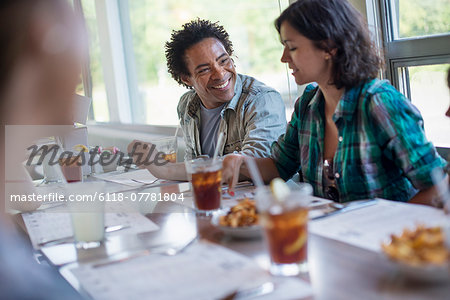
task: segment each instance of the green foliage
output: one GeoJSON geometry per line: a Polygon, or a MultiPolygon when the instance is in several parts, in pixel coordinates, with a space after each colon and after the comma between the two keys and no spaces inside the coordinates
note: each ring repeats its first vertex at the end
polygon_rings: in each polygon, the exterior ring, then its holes
{"type": "Polygon", "coordinates": [[[449,0],[399,0],[399,9],[400,13],[399,20],[399,37],[408,37],[423,36],[427,35],[449,33],[450,31],[450,5],[449,0]]]}
{"type": "Polygon", "coordinates": [[[134,0],[129,2],[134,51],[139,81],[151,84],[156,84],[161,76],[166,73],[166,64],[164,54],[164,44],[170,37],[172,30],[178,30],[185,23],[197,17],[219,22],[227,30],[234,45],[238,72],[246,73],[250,75],[257,73],[278,70],[282,70],[283,66],[279,61],[281,54],[281,47],[278,41],[278,35],[273,25],[273,21],[279,14],[278,2],[274,0],[248,0],[244,1],[236,0],[222,1],[200,0],[168,0],[164,1],[154,0],[134,0]]]}

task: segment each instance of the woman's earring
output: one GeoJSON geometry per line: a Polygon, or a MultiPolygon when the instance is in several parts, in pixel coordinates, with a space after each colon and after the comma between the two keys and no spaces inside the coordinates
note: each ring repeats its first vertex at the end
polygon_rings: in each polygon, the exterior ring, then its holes
{"type": "Polygon", "coordinates": [[[325,55],[325,60],[329,60],[330,59],[330,55],[325,55]]]}

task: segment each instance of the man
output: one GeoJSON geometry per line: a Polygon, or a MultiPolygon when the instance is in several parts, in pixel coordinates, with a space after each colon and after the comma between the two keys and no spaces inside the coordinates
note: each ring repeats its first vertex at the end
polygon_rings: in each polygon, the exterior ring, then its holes
{"type": "MultiPolygon", "coordinates": [[[[171,40],[166,43],[166,57],[169,72],[178,83],[192,89],[181,97],[177,110],[186,145],[186,153],[185,158],[194,158],[204,154],[212,157],[217,145],[217,140],[219,133],[223,133],[225,138],[219,149],[219,155],[237,152],[256,157],[268,157],[270,153],[270,146],[279,136],[285,132],[286,122],[284,104],[278,92],[251,77],[237,73],[232,59],[233,49],[232,44],[227,33],[222,26],[206,20],[196,19],[184,25],[182,30],[172,32],[171,40]]],[[[186,180],[184,164],[168,164],[163,166],[155,164],[150,164],[145,167],[156,176],[160,178],[175,180],[186,180]]],[[[133,141],[128,148],[129,153],[148,153],[152,147],[148,144],[143,145],[133,141]]],[[[150,160],[156,156],[150,154],[150,160]]]]}

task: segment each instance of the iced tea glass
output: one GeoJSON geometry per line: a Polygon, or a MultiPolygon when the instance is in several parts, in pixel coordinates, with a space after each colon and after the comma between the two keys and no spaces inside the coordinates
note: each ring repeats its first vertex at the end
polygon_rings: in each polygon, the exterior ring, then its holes
{"type": "Polygon", "coordinates": [[[169,137],[154,140],[150,142],[155,145],[157,151],[163,153],[163,159],[170,162],[175,163],[177,159],[177,137],[173,136],[169,137]]]}
{"type": "Polygon", "coordinates": [[[307,263],[307,246],[308,232],[307,228],[308,220],[308,206],[311,200],[309,189],[292,191],[290,195],[280,199],[276,199],[272,194],[270,190],[265,188],[260,188],[257,192],[256,197],[257,207],[260,214],[260,222],[264,230],[265,241],[271,260],[270,270],[271,274],[278,276],[292,276],[301,273],[307,272],[308,268],[307,263]]]}
{"type": "Polygon", "coordinates": [[[191,189],[193,192],[194,202],[198,213],[208,215],[220,208],[222,191],[221,185],[222,177],[222,162],[220,159],[214,160],[210,158],[198,158],[196,159],[186,161],[186,169],[191,185],[191,189]]]}

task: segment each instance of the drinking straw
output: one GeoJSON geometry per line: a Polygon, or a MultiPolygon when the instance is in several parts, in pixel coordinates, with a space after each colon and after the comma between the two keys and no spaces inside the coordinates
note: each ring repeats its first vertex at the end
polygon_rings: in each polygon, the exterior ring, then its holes
{"type": "Polygon", "coordinates": [[[440,168],[435,168],[431,173],[432,180],[434,185],[436,186],[438,194],[438,196],[444,205],[445,211],[448,214],[450,214],[450,192],[446,182],[444,173],[443,172],[440,168]]]}
{"type": "Polygon", "coordinates": [[[176,140],[177,138],[177,134],[179,130],[180,126],[179,123],[178,125],[175,132],[174,137],[176,140]]]}
{"type": "Polygon", "coordinates": [[[219,132],[221,133],[219,134],[215,150],[214,152],[213,161],[214,162],[216,161],[218,156],[219,150],[221,147],[224,139],[224,135],[223,132],[219,132]]]}
{"type": "Polygon", "coordinates": [[[254,158],[250,157],[245,157],[244,159],[248,167],[248,169],[250,173],[251,179],[252,177],[253,182],[257,188],[264,186],[264,184],[262,178],[255,162],[254,158]]]}

